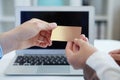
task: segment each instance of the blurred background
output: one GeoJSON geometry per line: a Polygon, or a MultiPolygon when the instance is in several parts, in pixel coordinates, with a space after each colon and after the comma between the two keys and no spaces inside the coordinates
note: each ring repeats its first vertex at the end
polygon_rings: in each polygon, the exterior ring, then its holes
{"type": "Polygon", "coordinates": [[[18,6],[80,6],[78,7],[85,6],[94,6],[95,8],[95,33],[96,39],[107,39],[120,40],[120,0],[0,0],[0,33],[5,32],[9,30],[10,30],[15,27],[15,7],[18,6]]]}

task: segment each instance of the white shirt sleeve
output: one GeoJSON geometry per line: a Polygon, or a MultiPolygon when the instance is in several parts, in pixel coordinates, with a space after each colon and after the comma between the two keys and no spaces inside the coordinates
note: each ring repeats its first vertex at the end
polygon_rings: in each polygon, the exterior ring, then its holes
{"type": "Polygon", "coordinates": [[[103,52],[98,52],[100,51],[96,52],[89,57],[86,62],[86,64],[87,64],[96,71],[97,75],[100,80],[120,80],[120,68],[110,55],[106,53],[103,54],[103,52]]]}

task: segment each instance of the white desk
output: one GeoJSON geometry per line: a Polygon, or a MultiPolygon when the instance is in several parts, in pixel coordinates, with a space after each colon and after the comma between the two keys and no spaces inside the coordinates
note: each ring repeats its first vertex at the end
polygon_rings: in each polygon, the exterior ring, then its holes
{"type": "MultiPolygon", "coordinates": [[[[8,64],[15,54],[15,51],[12,52],[7,54],[0,60],[0,80],[84,80],[82,76],[6,76],[4,75],[4,71],[6,68],[8,64]]],[[[109,40],[95,40],[95,48],[96,46],[99,50],[103,51],[108,52],[115,49],[120,49],[120,42],[119,41],[109,40]]]]}

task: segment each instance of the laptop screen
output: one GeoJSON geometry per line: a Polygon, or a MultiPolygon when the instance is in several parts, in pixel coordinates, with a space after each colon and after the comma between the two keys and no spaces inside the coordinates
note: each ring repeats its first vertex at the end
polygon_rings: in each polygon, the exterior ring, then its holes
{"type": "MultiPolygon", "coordinates": [[[[20,17],[21,21],[20,23],[22,23],[33,18],[37,18],[48,22],[55,22],[58,24],[56,25],[71,26],[81,26],[82,28],[82,34],[85,34],[87,38],[88,37],[89,37],[88,33],[89,35],[89,12],[87,11],[21,11],[21,15],[20,13],[21,19],[20,17]]],[[[28,49],[65,49],[66,45],[67,42],[59,41],[53,41],[52,44],[52,46],[46,48],[36,47],[32,47],[28,49]]]]}

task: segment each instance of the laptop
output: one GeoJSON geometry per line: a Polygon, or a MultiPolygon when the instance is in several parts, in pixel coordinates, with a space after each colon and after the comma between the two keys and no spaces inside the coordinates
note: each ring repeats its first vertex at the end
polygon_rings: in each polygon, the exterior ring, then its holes
{"type": "MultiPolygon", "coordinates": [[[[53,42],[52,46],[46,48],[36,47],[35,46],[27,49],[22,50],[18,50],[17,49],[16,54],[10,63],[5,71],[5,74],[8,75],[83,75],[83,72],[80,68],[80,70],[76,70],[72,68],[67,61],[65,54],[65,50],[66,44],[68,42],[58,41],[53,41],[53,42]]],[[[33,19],[31,18],[36,18],[49,22],[55,22],[59,25],[70,26],[81,26],[82,28],[82,34],[85,34],[88,38],[91,44],[93,44],[94,38],[94,8],[89,6],[90,7],[17,7],[16,10],[16,26],[17,26],[23,23],[28,20],[33,19]]]]}

